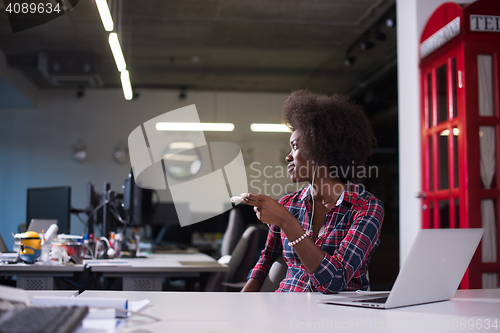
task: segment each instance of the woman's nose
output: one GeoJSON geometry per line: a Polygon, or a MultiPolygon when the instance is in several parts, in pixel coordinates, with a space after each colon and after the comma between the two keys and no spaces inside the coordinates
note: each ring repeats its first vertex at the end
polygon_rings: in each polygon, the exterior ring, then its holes
{"type": "Polygon", "coordinates": [[[292,161],[293,161],[293,157],[291,155],[291,153],[289,154],[285,157],[285,161],[289,163],[292,161]]]}

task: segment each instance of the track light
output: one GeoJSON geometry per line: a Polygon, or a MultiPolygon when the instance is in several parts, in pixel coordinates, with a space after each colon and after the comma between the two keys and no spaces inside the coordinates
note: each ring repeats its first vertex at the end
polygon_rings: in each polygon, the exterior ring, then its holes
{"type": "Polygon", "coordinates": [[[356,57],[354,56],[346,56],[344,63],[347,67],[351,66],[355,63],[356,59],[356,57]]]}
{"type": "Polygon", "coordinates": [[[186,87],[182,86],[180,89],[179,98],[181,100],[186,99],[187,95],[187,91],[186,87]]]}
{"type": "Polygon", "coordinates": [[[356,57],[352,54],[356,52],[356,48],[358,44],[360,46],[361,50],[365,51],[373,49],[376,45],[374,41],[383,41],[387,39],[387,34],[381,31],[384,25],[391,28],[396,26],[395,11],[395,3],[386,10],[386,12],[382,15],[360,35],[350,44],[346,50],[344,64],[347,66],[351,66],[355,63],[356,57]]]}
{"type": "Polygon", "coordinates": [[[360,45],[361,49],[364,51],[366,51],[374,48],[375,47],[375,43],[369,40],[364,40],[360,45]]]}
{"type": "Polygon", "coordinates": [[[386,40],[387,35],[379,30],[375,30],[377,31],[373,31],[372,34],[373,39],[377,40],[378,41],[382,41],[386,40]]]}
{"type": "Polygon", "coordinates": [[[396,25],[396,19],[394,18],[390,18],[386,19],[386,26],[389,28],[394,28],[396,25]]]}

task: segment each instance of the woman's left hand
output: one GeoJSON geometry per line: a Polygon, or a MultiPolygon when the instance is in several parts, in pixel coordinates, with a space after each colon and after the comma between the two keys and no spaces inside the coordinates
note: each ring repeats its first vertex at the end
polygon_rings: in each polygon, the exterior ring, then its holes
{"type": "Polygon", "coordinates": [[[296,220],[294,216],[283,206],[275,201],[271,198],[265,195],[261,195],[250,193],[244,193],[240,195],[243,199],[243,203],[253,206],[257,217],[260,221],[270,225],[275,225],[282,228],[283,224],[292,219],[296,220]]]}

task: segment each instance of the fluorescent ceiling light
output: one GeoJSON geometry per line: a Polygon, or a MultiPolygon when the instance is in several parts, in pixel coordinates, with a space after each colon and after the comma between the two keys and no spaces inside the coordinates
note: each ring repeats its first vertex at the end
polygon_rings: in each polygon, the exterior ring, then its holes
{"type": "Polygon", "coordinates": [[[163,157],[163,159],[168,160],[172,160],[186,162],[193,162],[199,159],[200,158],[196,155],[190,155],[172,154],[165,154],[163,157]]]}
{"type": "Polygon", "coordinates": [[[118,38],[117,34],[115,33],[110,33],[109,38],[109,43],[119,72],[126,70],[126,64],[122,51],[118,38]]]}
{"type": "Polygon", "coordinates": [[[181,122],[158,122],[156,125],[156,129],[159,131],[234,131],[234,124],[230,123],[205,123],[189,122],[185,123],[181,122]]]}
{"type": "Polygon", "coordinates": [[[123,70],[125,71],[122,71],[120,76],[121,76],[122,89],[123,89],[125,99],[127,100],[131,100],[133,98],[133,94],[129,76],[129,72],[127,70],[123,70]]]}
{"type": "Polygon", "coordinates": [[[113,31],[114,25],[112,18],[107,1],[105,0],[96,0],[96,4],[102,21],[104,27],[106,31],[113,31]]]}
{"type": "Polygon", "coordinates": [[[283,132],[290,133],[291,131],[289,127],[283,124],[274,124],[256,123],[252,123],[250,127],[252,132],[283,132]]]}
{"type": "Polygon", "coordinates": [[[173,142],[169,144],[169,148],[172,149],[191,149],[195,148],[195,144],[191,142],[173,142]]]}

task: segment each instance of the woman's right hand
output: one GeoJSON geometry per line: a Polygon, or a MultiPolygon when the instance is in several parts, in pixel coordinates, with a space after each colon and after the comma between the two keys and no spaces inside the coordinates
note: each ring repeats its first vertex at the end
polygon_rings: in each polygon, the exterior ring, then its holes
{"type": "Polygon", "coordinates": [[[261,284],[258,280],[251,278],[250,278],[245,285],[241,291],[242,292],[259,292],[260,290],[261,284]]]}

